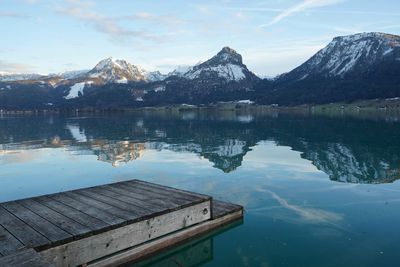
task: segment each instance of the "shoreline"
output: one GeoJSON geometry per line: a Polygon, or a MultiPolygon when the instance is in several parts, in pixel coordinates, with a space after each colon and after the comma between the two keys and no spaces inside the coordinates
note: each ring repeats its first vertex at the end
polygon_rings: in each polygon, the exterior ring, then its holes
{"type": "Polygon", "coordinates": [[[222,102],[214,104],[204,105],[197,105],[181,104],[162,106],[136,107],[108,108],[95,108],[91,107],[79,108],[64,108],[42,109],[28,109],[10,110],[0,109],[0,114],[8,115],[27,114],[61,114],[100,113],[119,112],[123,113],[140,112],[152,112],[169,111],[174,112],[197,111],[267,111],[308,112],[315,113],[337,111],[345,112],[374,111],[400,111],[400,97],[395,97],[397,98],[385,99],[362,100],[349,103],[345,103],[341,102],[315,105],[307,104],[295,106],[279,106],[275,104],[271,105],[263,105],[243,103],[233,102],[222,102]]]}

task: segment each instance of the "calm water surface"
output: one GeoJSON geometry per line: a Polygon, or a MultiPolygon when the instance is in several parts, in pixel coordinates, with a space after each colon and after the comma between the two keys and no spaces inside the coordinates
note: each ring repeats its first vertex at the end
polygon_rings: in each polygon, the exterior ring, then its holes
{"type": "Polygon", "coordinates": [[[46,116],[0,116],[0,201],[5,201],[137,178],[212,195],[216,198],[245,205],[245,220],[224,231],[192,242],[142,264],[146,266],[377,266],[397,266],[400,247],[400,125],[395,117],[320,116],[223,112],[216,113],[192,112],[151,114],[73,116],[50,115],[46,116]]]}

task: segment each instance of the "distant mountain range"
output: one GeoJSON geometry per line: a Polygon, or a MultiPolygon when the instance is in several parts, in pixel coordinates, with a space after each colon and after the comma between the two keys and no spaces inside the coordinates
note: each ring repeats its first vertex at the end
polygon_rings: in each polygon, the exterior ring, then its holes
{"type": "Polygon", "coordinates": [[[181,67],[168,74],[147,71],[124,60],[109,58],[100,61],[93,69],[46,75],[32,74],[9,74],[0,72],[0,109],[35,109],[92,107],[97,108],[133,107],[168,105],[173,104],[207,104],[224,101],[250,100],[258,104],[273,104],[286,105],[313,104],[381,98],[391,98],[400,96],[400,36],[381,33],[362,33],[341,37],[337,37],[325,47],[300,66],[289,72],[278,76],[273,79],[260,79],[243,64],[242,56],[229,47],[225,47],[209,60],[190,67],[181,67]]]}

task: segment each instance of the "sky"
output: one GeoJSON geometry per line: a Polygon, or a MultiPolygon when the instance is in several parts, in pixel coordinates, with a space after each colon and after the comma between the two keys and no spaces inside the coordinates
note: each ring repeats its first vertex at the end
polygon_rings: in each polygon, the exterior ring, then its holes
{"type": "Polygon", "coordinates": [[[25,73],[39,73],[44,74],[93,68],[99,60],[110,57],[124,59],[149,71],[157,70],[166,73],[180,66],[192,65],[210,58],[226,46],[233,48],[243,56],[244,64],[257,75],[270,77],[289,71],[301,64],[326,45],[336,36],[373,31],[400,34],[400,0],[367,1],[363,0],[278,0],[274,1],[258,0],[203,0],[199,1],[179,0],[158,1],[152,0],[52,0],[0,0],[0,72],[25,73]]]}

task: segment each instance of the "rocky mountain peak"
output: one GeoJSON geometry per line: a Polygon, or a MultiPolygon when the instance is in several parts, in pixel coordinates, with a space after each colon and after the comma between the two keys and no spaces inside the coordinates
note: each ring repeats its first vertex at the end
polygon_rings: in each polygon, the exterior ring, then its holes
{"type": "Polygon", "coordinates": [[[145,72],[140,68],[131,64],[124,60],[119,59],[115,59],[110,57],[100,61],[92,70],[87,73],[90,78],[98,78],[108,83],[109,82],[126,83],[129,81],[138,81],[145,80],[145,72]]]}
{"type": "Polygon", "coordinates": [[[399,44],[400,36],[385,33],[375,32],[363,32],[365,33],[360,33],[344,36],[338,36],[333,38],[333,41],[353,42],[354,42],[367,39],[379,39],[385,41],[394,41],[398,43],[396,44],[399,44]]]}
{"type": "Polygon", "coordinates": [[[218,54],[209,60],[211,63],[228,64],[226,63],[239,64],[243,64],[242,61],[242,56],[239,54],[233,49],[229,47],[223,47],[221,51],[217,53],[218,54]]]}
{"type": "Polygon", "coordinates": [[[131,64],[124,60],[119,59],[115,59],[112,57],[111,57],[101,60],[99,63],[98,62],[94,68],[96,70],[101,70],[115,68],[123,69],[128,68],[132,66],[131,64]]]}
{"type": "Polygon", "coordinates": [[[369,67],[384,61],[397,60],[400,58],[400,36],[374,32],[369,33],[360,33],[351,35],[335,37],[328,45],[319,51],[307,61],[299,67],[288,73],[288,76],[297,79],[303,79],[311,75],[321,75],[326,77],[333,76],[345,76],[351,73],[361,73],[368,71],[369,67]]]}
{"type": "Polygon", "coordinates": [[[237,81],[249,79],[251,80],[258,79],[254,74],[249,71],[242,61],[242,56],[230,47],[225,47],[214,56],[210,59],[202,63],[196,65],[192,67],[188,68],[187,72],[182,75],[177,75],[189,79],[200,79],[211,80],[215,78],[221,78],[226,81],[237,81]]]}

